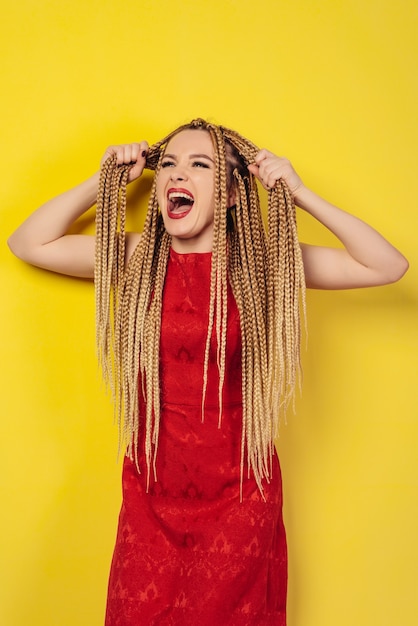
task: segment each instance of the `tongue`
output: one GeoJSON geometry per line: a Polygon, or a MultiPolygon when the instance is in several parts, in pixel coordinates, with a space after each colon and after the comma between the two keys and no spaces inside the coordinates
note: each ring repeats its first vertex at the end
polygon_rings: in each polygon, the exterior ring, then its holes
{"type": "Polygon", "coordinates": [[[180,214],[188,211],[191,207],[193,203],[194,202],[189,202],[185,199],[183,198],[179,198],[179,199],[172,201],[169,202],[169,204],[168,208],[170,212],[176,214],[180,214]]]}

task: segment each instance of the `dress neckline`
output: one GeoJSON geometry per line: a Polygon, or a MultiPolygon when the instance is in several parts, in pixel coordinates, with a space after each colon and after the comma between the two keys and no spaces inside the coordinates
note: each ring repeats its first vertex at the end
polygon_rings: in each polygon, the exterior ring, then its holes
{"type": "Polygon", "coordinates": [[[176,252],[171,246],[170,251],[170,259],[176,261],[180,263],[187,263],[199,261],[204,261],[212,258],[212,252],[198,252],[182,253],[176,252]]]}

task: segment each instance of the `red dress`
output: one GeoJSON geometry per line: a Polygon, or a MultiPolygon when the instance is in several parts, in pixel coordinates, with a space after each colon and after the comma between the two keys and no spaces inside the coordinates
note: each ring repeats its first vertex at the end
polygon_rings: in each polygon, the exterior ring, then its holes
{"type": "Polygon", "coordinates": [[[240,471],[242,416],[241,389],[241,352],[239,315],[232,293],[228,293],[228,322],[226,374],[224,386],[222,423],[218,425],[218,382],[215,341],[211,350],[204,421],[201,417],[204,351],[207,332],[211,253],[180,255],[171,250],[164,290],[160,354],[161,416],[156,480],[146,493],[146,469],[143,454],[139,457],[141,475],[133,462],[125,457],[123,471],[123,500],[109,581],[106,626],[286,626],[287,555],[285,533],[282,518],[281,476],[277,455],[273,460],[273,475],[270,483],[264,485],[265,502],[252,476],[248,478],[245,470],[242,501],[240,501],[240,471]]]}

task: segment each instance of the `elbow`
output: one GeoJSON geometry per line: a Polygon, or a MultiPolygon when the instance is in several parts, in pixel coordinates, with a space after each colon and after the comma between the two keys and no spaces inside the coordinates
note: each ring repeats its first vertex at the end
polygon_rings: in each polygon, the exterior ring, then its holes
{"type": "Polygon", "coordinates": [[[16,257],[25,262],[35,264],[32,260],[33,254],[33,246],[30,245],[30,243],[20,236],[14,233],[7,239],[7,244],[10,250],[16,257]]]}
{"type": "Polygon", "coordinates": [[[15,236],[14,232],[7,240],[7,244],[11,252],[17,257],[22,260],[25,260],[25,246],[18,240],[20,239],[15,236]]]}
{"type": "Polygon", "coordinates": [[[7,238],[7,244],[10,250],[15,256],[20,257],[19,252],[19,247],[17,244],[16,239],[13,234],[7,238]]]}
{"type": "Polygon", "coordinates": [[[403,255],[399,254],[398,260],[394,261],[387,273],[386,282],[387,284],[394,283],[400,280],[404,276],[407,271],[409,267],[409,263],[407,259],[403,255]]]}
{"type": "Polygon", "coordinates": [[[407,272],[409,268],[409,264],[408,260],[404,257],[402,255],[402,261],[400,265],[401,265],[399,276],[398,280],[403,277],[406,272],[407,272]]]}

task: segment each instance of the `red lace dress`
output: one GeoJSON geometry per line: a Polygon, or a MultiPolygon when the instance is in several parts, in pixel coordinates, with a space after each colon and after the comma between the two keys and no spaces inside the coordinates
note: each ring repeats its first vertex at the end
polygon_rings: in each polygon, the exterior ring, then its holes
{"type": "Polygon", "coordinates": [[[245,473],[242,502],[240,502],[240,468],[242,420],[241,387],[241,353],[239,315],[231,292],[228,297],[227,367],[224,387],[222,424],[218,427],[218,387],[215,345],[212,346],[204,421],[201,417],[204,351],[207,328],[211,253],[180,255],[171,250],[165,285],[162,317],[160,374],[162,408],[157,466],[157,482],[152,481],[147,494],[145,461],[140,453],[141,475],[130,460],[125,457],[123,471],[123,500],[109,581],[106,626],[286,626],[287,551],[282,516],[281,476],[277,456],[274,457],[272,481],[265,485],[265,502],[254,480],[245,473]]]}

